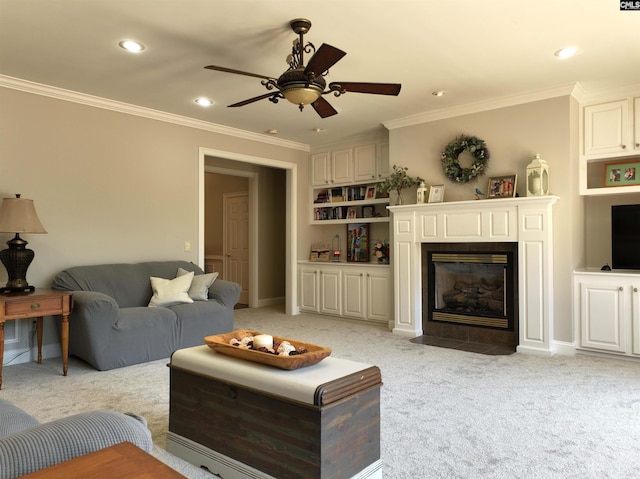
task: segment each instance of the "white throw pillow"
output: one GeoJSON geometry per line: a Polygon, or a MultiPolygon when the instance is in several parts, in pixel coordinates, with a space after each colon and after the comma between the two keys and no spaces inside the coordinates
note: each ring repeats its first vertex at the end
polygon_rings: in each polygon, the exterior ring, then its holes
{"type": "MultiPolygon", "coordinates": [[[[192,283],[188,293],[191,299],[198,301],[208,301],[208,290],[209,288],[217,278],[220,273],[216,272],[213,273],[209,273],[197,275],[194,275],[192,283]]],[[[190,272],[178,267],[177,276],[178,277],[188,274],[190,272]]]]}
{"type": "Polygon", "coordinates": [[[188,292],[193,279],[194,273],[192,272],[171,280],[163,278],[153,277],[150,278],[153,294],[148,307],[164,307],[182,303],[193,303],[193,301],[189,296],[188,292]]]}

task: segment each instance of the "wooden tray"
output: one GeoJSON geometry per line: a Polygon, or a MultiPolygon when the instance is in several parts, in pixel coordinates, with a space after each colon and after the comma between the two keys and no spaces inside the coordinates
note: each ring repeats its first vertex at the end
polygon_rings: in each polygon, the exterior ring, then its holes
{"type": "Polygon", "coordinates": [[[205,343],[215,351],[224,354],[238,358],[255,362],[287,370],[291,370],[315,364],[331,354],[330,348],[283,337],[273,336],[274,340],[274,344],[278,344],[285,340],[290,342],[297,350],[300,346],[306,348],[308,352],[301,354],[290,356],[280,356],[256,350],[244,349],[229,344],[229,341],[234,338],[242,339],[247,336],[255,336],[263,333],[258,332],[251,330],[237,330],[229,333],[204,337],[205,343]]]}

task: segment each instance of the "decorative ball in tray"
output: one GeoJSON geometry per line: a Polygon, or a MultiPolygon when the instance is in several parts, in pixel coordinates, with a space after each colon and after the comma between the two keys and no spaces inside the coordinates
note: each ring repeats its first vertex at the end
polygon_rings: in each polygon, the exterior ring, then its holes
{"type": "Polygon", "coordinates": [[[332,354],[330,348],[283,337],[269,335],[251,330],[238,330],[228,333],[204,337],[205,343],[216,352],[242,359],[260,363],[282,369],[291,370],[315,364],[332,354]]]}

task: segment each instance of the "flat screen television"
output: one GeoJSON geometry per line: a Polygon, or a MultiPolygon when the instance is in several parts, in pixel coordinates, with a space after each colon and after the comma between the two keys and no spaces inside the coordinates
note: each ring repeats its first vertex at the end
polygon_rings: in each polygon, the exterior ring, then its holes
{"type": "Polygon", "coordinates": [[[612,259],[612,269],[629,269],[640,270],[640,204],[634,205],[614,205],[611,207],[612,259]]]}

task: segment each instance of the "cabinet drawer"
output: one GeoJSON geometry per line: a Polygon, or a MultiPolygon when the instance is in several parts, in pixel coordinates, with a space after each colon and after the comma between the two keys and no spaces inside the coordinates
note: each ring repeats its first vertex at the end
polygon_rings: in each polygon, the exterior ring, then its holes
{"type": "Polygon", "coordinates": [[[12,316],[25,315],[36,316],[43,315],[43,313],[51,314],[55,314],[62,311],[63,307],[63,297],[51,297],[53,298],[27,299],[18,301],[14,301],[6,303],[5,312],[6,316],[12,316]]]}

